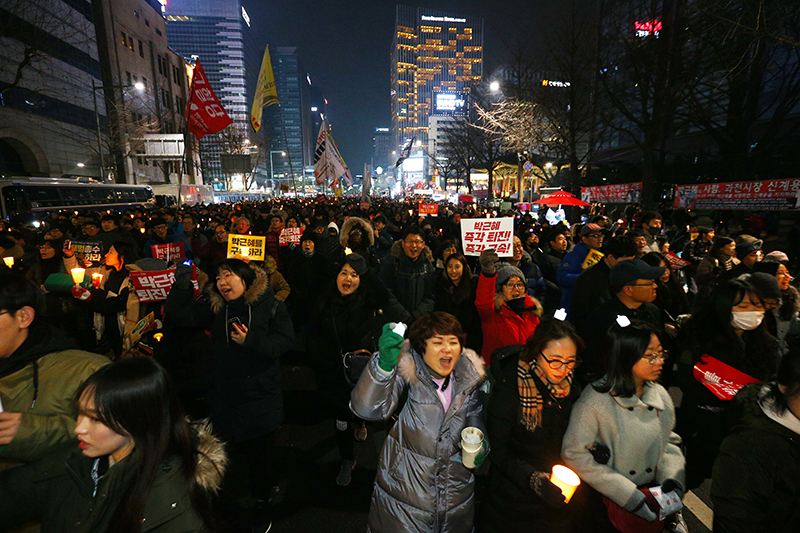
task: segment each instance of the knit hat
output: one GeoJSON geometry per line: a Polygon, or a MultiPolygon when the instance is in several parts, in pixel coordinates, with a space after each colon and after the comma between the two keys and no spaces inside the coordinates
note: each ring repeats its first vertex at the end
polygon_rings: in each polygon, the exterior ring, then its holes
{"type": "Polygon", "coordinates": [[[307,229],[302,235],[300,240],[301,244],[303,241],[307,241],[309,240],[316,244],[318,238],[315,232],[311,229],[307,229]]]}
{"type": "Polygon", "coordinates": [[[761,241],[756,241],[754,242],[744,242],[736,245],[736,255],[739,260],[741,260],[752,253],[761,250],[761,241]]]}
{"type": "Polygon", "coordinates": [[[769,274],[762,272],[757,272],[747,276],[747,281],[754,287],[759,296],[766,300],[781,300],[782,294],[776,278],[769,274]]]}
{"type": "Polygon", "coordinates": [[[343,264],[348,264],[360,276],[367,272],[368,268],[366,261],[361,255],[354,253],[345,256],[343,264]]]}
{"type": "Polygon", "coordinates": [[[497,269],[496,284],[496,291],[498,292],[502,290],[502,286],[506,284],[511,277],[516,276],[524,283],[526,282],[526,276],[520,269],[509,264],[500,262],[496,264],[497,269]]]}
{"type": "Polygon", "coordinates": [[[777,261],[783,263],[789,263],[789,258],[787,254],[781,251],[774,251],[765,255],[764,260],[770,260],[777,261]]]}

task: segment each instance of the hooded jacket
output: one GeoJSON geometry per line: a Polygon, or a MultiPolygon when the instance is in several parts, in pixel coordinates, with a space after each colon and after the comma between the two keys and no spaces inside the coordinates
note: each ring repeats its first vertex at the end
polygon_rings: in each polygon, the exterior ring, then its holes
{"type": "Polygon", "coordinates": [[[73,398],[78,387],[92,374],[110,361],[102,356],[78,350],[73,342],[65,337],[63,333],[48,325],[41,323],[30,327],[27,340],[9,357],[0,360],[0,396],[4,411],[22,413],[21,422],[14,439],[6,446],[0,446],[0,458],[28,462],[38,459],[60,444],[71,441],[74,437],[75,417],[73,398]]]}
{"type": "Polygon", "coordinates": [[[356,415],[368,421],[384,420],[390,417],[399,405],[401,396],[407,389],[407,399],[382,448],[368,519],[369,530],[376,533],[437,532],[467,533],[473,529],[475,475],[461,463],[460,434],[465,427],[477,427],[486,434],[482,402],[478,390],[485,377],[483,362],[473,350],[463,350],[452,374],[453,398],[449,410],[445,412],[423,357],[410,348],[406,340],[396,368],[388,374],[378,367],[377,352],[362,375],[351,396],[351,408],[356,415]]]}
{"type": "MultiPolygon", "coordinates": [[[[0,474],[0,530],[5,531],[7,527],[37,519],[42,519],[42,533],[99,533],[108,531],[109,524],[135,473],[135,469],[140,458],[135,452],[111,467],[95,483],[92,476],[93,466],[102,459],[86,458],[73,443],[35,463],[0,474]]],[[[146,498],[141,532],[182,533],[206,531],[203,520],[192,506],[179,458],[173,457],[164,462],[146,498]]],[[[222,444],[212,435],[210,426],[202,425],[196,429],[197,460],[196,483],[209,495],[218,492],[227,459],[222,444]]]]}
{"type": "Polygon", "coordinates": [[[267,274],[257,267],[251,267],[256,273],[256,279],[242,297],[227,303],[210,283],[204,291],[205,298],[194,300],[191,286],[185,289],[174,285],[165,303],[165,310],[169,319],[188,327],[210,328],[211,343],[214,360],[214,376],[208,400],[215,428],[227,438],[238,442],[262,436],[274,431],[283,420],[283,399],[280,387],[280,357],[291,349],[294,339],[293,325],[284,303],[275,299],[267,274]],[[237,317],[249,330],[243,344],[239,345],[230,339],[229,322],[237,317]]]}
{"type": "Polygon", "coordinates": [[[392,296],[387,312],[391,319],[408,323],[434,310],[434,305],[436,278],[436,271],[432,253],[429,247],[425,246],[423,251],[417,259],[413,261],[406,255],[403,246],[403,241],[396,241],[392,247],[391,252],[382,265],[380,275],[382,281],[392,296]]]}
{"type": "Polygon", "coordinates": [[[733,428],[722,444],[712,474],[711,498],[714,504],[714,533],[792,533],[800,531],[800,421],[788,411],[780,415],[764,396],[767,387],[754,384],[743,388],[734,400],[741,405],[744,414],[739,424],[733,428]]]}

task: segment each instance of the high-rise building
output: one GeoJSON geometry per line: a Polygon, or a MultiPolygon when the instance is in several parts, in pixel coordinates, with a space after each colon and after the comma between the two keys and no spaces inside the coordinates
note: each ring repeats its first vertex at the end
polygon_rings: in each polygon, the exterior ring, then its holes
{"type": "MultiPolygon", "coordinates": [[[[67,2],[53,2],[49,0],[15,0],[0,2],[0,176],[19,176],[60,177],[65,174],[100,177],[96,118],[92,87],[102,85],[101,73],[91,0],[78,0],[67,2]]],[[[103,98],[98,93],[97,110],[101,127],[106,125],[106,113],[103,98]]]]}
{"type": "Polygon", "coordinates": [[[407,138],[415,137],[423,150],[429,149],[428,142],[429,117],[434,114],[438,95],[461,98],[481,81],[483,68],[483,19],[447,13],[432,9],[398,5],[396,11],[396,24],[391,53],[392,149],[397,150],[407,138]]]}
{"type": "Polygon", "coordinates": [[[393,150],[391,148],[391,142],[390,129],[386,127],[376,127],[373,139],[372,168],[383,167],[383,169],[388,169],[390,165],[390,155],[393,150]]]}
{"type": "MultiPolygon", "coordinates": [[[[187,58],[199,59],[206,75],[217,97],[234,123],[232,126],[241,132],[241,138],[247,139],[249,128],[249,100],[246,93],[244,45],[245,32],[249,27],[249,19],[239,0],[220,1],[211,0],[160,0],[165,5],[168,45],[187,58]]],[[[221,169],[220,156],[224,150],[216,135],[206,135],[200,142],[204,178],[207,184],[213,184],[214,188],[220,190],[225,188],[226,178],[221,169]]]]}

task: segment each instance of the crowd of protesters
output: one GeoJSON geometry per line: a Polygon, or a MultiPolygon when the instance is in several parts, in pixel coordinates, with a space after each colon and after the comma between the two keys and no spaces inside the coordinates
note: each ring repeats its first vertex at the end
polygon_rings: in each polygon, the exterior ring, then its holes
{"type": "Polygon", "coordinates": [[[800,233],[771,214],[700,219],[685,211],[649,211],[635,204],[609,212],[595,205],[571,225],[516,210],[440,204],[438,216],[419,216],[416,201],[376,199],[366,208],[356,199],[323,200],[279,198],[267,202],[186,206],[180,209],[52,213],[38,226],[2,222],[0,248],[0,529],[39,519],[44,531],[225,531],[245,513],[248,532],[270,529],[269,494],[277,480],[273,446],[285,412],[280,384],[281,358],[293,349],[307,351],[314,366],[321,405],[333,425],[340,462],[336,484],[349,486],[356,465],[356,446],[370,435],[384,439],[368,520],[372,532],[572,531],[688,531],[679,506],[664,504],[662,493],[678,499],[711,477],[715,532],[800,531],[800,295],[793,281],[800,257],[800,233]],[[500,257],[493,248],[468,256],[462,243],[461,218],[513,217],[511,256],[500,257]],[[130,272],[174,270],[174,282],[164,302],[139,301],[130,272]],[[265,237],[265,260],[228,252],[231,234],[265,237]],[[570,500],[550,478],[554,464],[568,465],[583,480],[570,500]],[[473,465],[461,460],[463,429],[474,428],[484,437],[473,465]],[[151,326],[145,352],[131,344],[132,333],[146,316],[151,326]],[[154,245],[182,244],[183,256],[172,262],[159,258],[154,245]],[[476,475],[487,475],[486,493],[475,492],[476,475]],[[299,240],[286,238],[285,228],[299,228],[299,240]],[[83,283],[70,275],[75,268],[86,269],[83,283]],[[90,258],[86,242],[100,244],[90,258]],[[186,416],[212,424],[186,424],[186,416]]]}

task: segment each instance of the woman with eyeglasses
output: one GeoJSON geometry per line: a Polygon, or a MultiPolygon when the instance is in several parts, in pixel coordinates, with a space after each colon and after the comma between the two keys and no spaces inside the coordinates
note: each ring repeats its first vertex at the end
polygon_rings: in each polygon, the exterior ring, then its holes
{"type": "MultiPolygon", "coordinates": [[[[659,506],[648,489],[659,486],[665,494],[674,491],[682,500],[685,485],[684,474],[685,459],[679,447],[681,439],[673,430],[675,425],[675,409],[666,388],[657,383],[669,354],[662,347],[659,331],[649,324],[620,316],[617,323],[610,328],[602,353],[608,361],[608,371],[605,376],[585,389],[574,406],[563,443],[562,456],[568,467],[575,471],[582,480],[603,496],[607,511],[595,512],[585,518],[586,523],[602,524],[611,532],[610,524],[624,532],[660,532],[663,525],[659,519],[659,506]]],[[[675,512],[667,520],[670,524],[683,519],[675,512]]]]}
{"type": "Polygon", "coordinates": [[[526,293],[527,286],[525,274],[517,268],[509,264],[500,262],[497,254],[494,249],[487,249],[480,253],[479,262],[481,268],[475,300],[475,304],[481,320],[483,335],[483,348],[481,354],[488,365],[492,354],[496,349],[517,344],[524,344],[534,332],[542,314],[541,304],[526,293]]]}
{"type": "Polygon", "coordinates": [[[562,462],[560,455],[563,437],[568,424],[573,404],[579,396],[579,386],[573,380],[575,367],[579,364],[577,353],[584,345],[570,323],[552,318],[542,320],[523,348],[519,346],[509,354],[496,353],[490,369],[496,381],[488,405],[487,430],[493,446],[489,485],[484,512],[480,514],[480,530],[488,532],[544,532],[553,533],[577,531],[585,489],[579,488],[567,507],[560,489],[548,480],[553,466],[562,462]]]}

